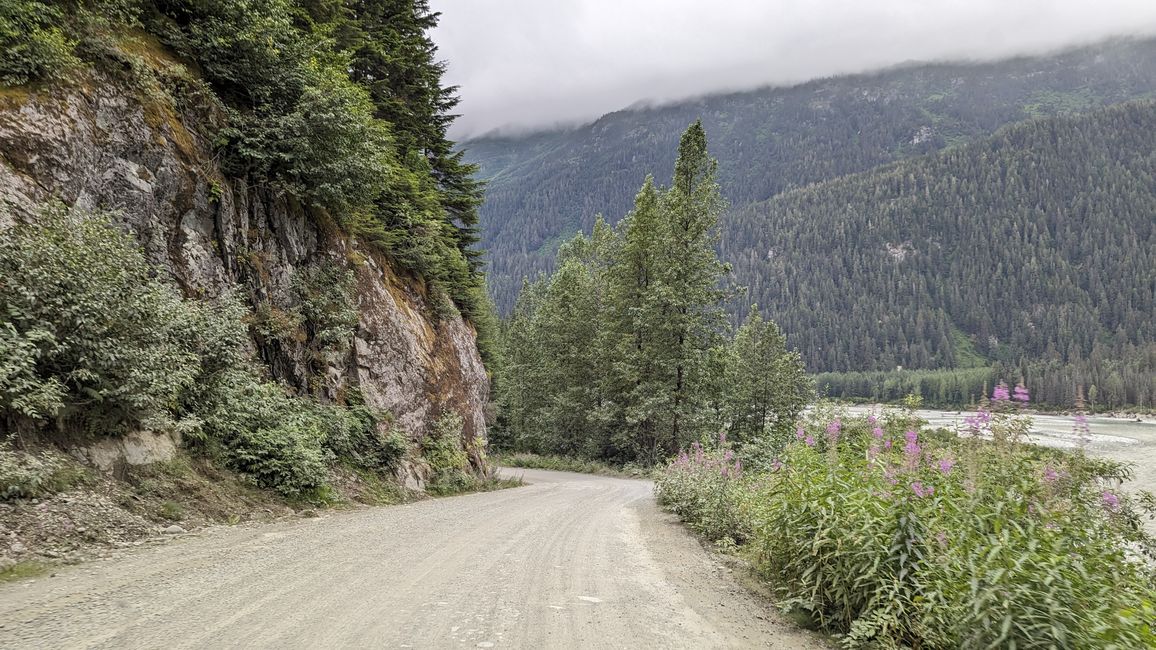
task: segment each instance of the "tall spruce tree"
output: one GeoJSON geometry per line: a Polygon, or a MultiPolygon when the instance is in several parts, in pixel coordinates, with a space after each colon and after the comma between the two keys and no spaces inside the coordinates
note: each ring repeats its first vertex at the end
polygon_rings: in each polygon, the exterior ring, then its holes
{"type": "Polygon", "coordinates": [[[343,10],[350,17],[335,31],[340,46],[351,53],[350,77],[368,90],[375,106],[375,116],[392,124],[399,156],[411,169],[429,171],[437,183],[438,197],[458,247],[470,262],[472,272],[479,268],[477,209],[482,199],[482,184],[475,178],[476,166],[463,161],[463,151],[457,151],[445,133],[456,116],[451,112],[459,102],[457,86],[442,86],[445,64],[437,59],[437,48],[429,34],[437,24],[440,13],[430,11],[428,0],[344,0],[343,10]]]}
{"type": "Polygon", "coordinates": [[[604,328],[603,345],[613,352],[613,362],[603,380],[610,402],[604,412],[610,428],[612,445],[617,453],[629,458],[643,456],[654,458],[659,454],[658,398],[666,391],[656,367],[655,355],[663,314],[655,296],[655,285],[665,239],[659,192],[649,175],[636,197],[634,207],[619,226],[622,243],[608,271],[608,307],[604,328]]]}
{"type": "Polygon", "coordinates": [[[724,295],[719,285],[727,269],[717,258],[718,219],[725,207],[715,176],[718,162],[709,156],[705,131],[700,120],[691,125],[681,137],[671,188],[663,195],[661,204],[664,221],[662,249],[664,256],[656,268],[655,299],[664,318],[658,329],[659,347],[655,350],[658,364],[670,382],[668,403],[664,405],[662,420],[664,449],[670,453],[699,436],[704,420],[710,351],[720,343],[725,317],[721,304],[724,295]]]}

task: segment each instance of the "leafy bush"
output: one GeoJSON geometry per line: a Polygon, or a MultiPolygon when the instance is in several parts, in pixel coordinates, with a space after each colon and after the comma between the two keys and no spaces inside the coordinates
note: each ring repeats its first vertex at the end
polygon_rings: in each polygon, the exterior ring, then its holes
{"type": "Polygon", "coordinates": [[[0,79],[0,84],[18,86],[34,81],[58,77],[78,62],[73,52],[75,43],[66,37],[60,26],[62,15],[59,7],[32,0],[0,0],[0,79]]]}
{"type": "Polygon", "coordinates": [[[197,414],[205,437],[221,446],[226,464],[250,476],[261,487],[273,488],[288,496],[299,496],[324,485],[328,475],[323,445],[330,427],[322,409],[304,400],[292,397],[276,384],[261,381],[247,370],[235,370],[220,378],[208,397],[208,403],[201,404],[197,414]]]}
{"type": "Polygon", "coordinates": [[[405,432],[390,425],[386,414],[376,412],[364,405],[359,392],[355,391],[350,397],[348,407],[330,407],[330,428],[326,440],[326,447],[339,458],[347,459],[356,467],[378,471],[395,469],[410,450],[410,441],[405,432]]]}
{"type": "Polygon", "coordinates": [[[743,542],[751,536],[750,525],[739,508],[749,487],[749,480],[745,480],[742,463],[722,436],[717,447],[712,449],[705,448],[699,443],[694,443],[689,452],[683,452],[656,478],[655,491],[659,502],[687,522],[698,532],[711,541],[729,539],[735,542],[743,542]]]}
{"type": "Polygon", "coordinates": [[[87,477],[85,471],[73,461],[62,455],[48,450],[42,450],[35,454],[29,453],[15,449],[6,442],[0,442],[0,501],[18,498],[34,498],[66,490],[84,482],[87,477]]]}
{"type": "Polygon", "coordinates": [[[422,456],[426,460],[435,476],[460,472],[464,473],[469,466],[468,456],[462,445],[463,418],[453,411],[442,414],[436,421],[423,438],[421,448],[422,456]]]}
{"type": "Polygon", "coordinates": [[[298,271],[293,278],[293,292],[300,304],[301,315],[319,346],[341,352],[348,350],[351,345],[359,320],[355,296],[355,277],[352,271],[333,264],[324,263],[298,271]]]}
{"type": "MultiPolygon", "coordinates": [[[[280,386],[262,379],[245,353],[248,337],[245,306],[230,294],[213,301],[184,300],[170,287],[157,280],[132,236],[111,225],[106,215],[90,215],[56,206],[31,223],[16,225],[0,241],[0,414],[17,430],[36,426],[116,435],[138,427],[179,430],[193,446],[217,451],[227,465],[252,477],[256,483],[294,497],[322,488],[328,478],[328,461],[346,457],[359,466],[380,471],[394,466],[409,447],[404,435],[379,426],[384,417],[356,401],[350,408],[323,405],[290,395],[280,386]]],[[[10,455],[1,458],[0,476],[13,476],[4,492],[19,496],[33,491],[56,470],[31,457],[17,464],[10,455]]]]}
{"type": "Polygon", "coordinates": [[[75,213],[58,206],[46,209],[33,223],[12,227],[0,241],[0,338],[6,351],[0,362],[0,416],[45,422],[57,421],[95,433],[116,434],[146,423],[163,425],[197,373],[198,359],[184,342],[190,311],[173,289],[156,281],[135,240],[110,224],[106,216],[75,213]]]}
{"type": "Polygon", "coordinates": [[[797,431],[797,439],[769,473],[723,481],[719,471],[709,472],[712,451],[673,462],[658,482],[659,498],[706,534],[717,537],[729,529],[737,540],[746,539],[758,569],[787,605],[806,611],[821,628],[841,634],[844,647],[988,648],[993,647],[1151,647],[1156,641],[1152,626],[1156,592],[1152,562],[1154,546],[1142,527],[1138,502],[1115,487],[1129,472],[1117,463],[1017,444],[1013,438],[1026,425],[1015,415],[985,412],[975,423],[975,437],[923,433],[909,412],[849,421],[825,412],[797,431]]]}

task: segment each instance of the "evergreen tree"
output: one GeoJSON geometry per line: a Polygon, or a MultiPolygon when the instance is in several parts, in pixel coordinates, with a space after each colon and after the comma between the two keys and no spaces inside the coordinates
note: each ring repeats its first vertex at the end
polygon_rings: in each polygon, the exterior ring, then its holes
{"type": "Polygon", "coordinates": [[[774,322],[763,320],[757,309],[753,308],[749,316],[737,332],[728,354],[725,375],[725,413],[729,421],[728,431],[730,439],[741,444],[769,442],[771,447],[777,448],[789,441],[796,419],[813,395],[813,383],[806,374],[800,355],[787,349],[785,336],[774,322]]]}
{"type": "Polygon", "coordinates": [[[718,259],[716,251],[718,218],[725,206],[715,179],[717,163],[707,152],[706,134],[700,121],[695,121],[682,136],[671,189],[662,196],[663,228],[660,232],[663,257],[655,270],[654,299],[663,317],[655,331],[657,346],[655,357],[658,366],[670,382],[668,403],[662,405],[661,424],[664,430],[664,449],[671,453],[700,435],[706,387],[709,383],[709,351],[718,344],[725,319],[721,304],[723,293],[719,287],[726,268],[718,259]]]}
{"type": "Polygon", "coordinates": [[[457,87],[441,85],[446,65],[437,59],[437,49],[429,33],[437,25],[439,14],[430,10],[427,0],[346,0],[345,10],[351,19],[338,30],[339,45],[351,52],[350,77],[368,90],[375,106],[375,116],[393,125],[399,156],[412,169],[430,171],[437,183],[440,202],[449,223],[453,225],[457,246],[471,261],[471,270],[477,270],[479,252],[473,247],[479,239],[477,210],[482,198],[482,184],[474,178],[477,166],[463,162],[463,155],[445,133],[455,117],[451,112],[458,103],[457,87]]]}
{"type": "Polygon", "coordinates": [[[714,177],[716,163],[708,156],[702,124],[694,123],[685,133],[671,188],[661,191],[649,177],[636,196],[634,208],[615,230],[598,218],[590,237],[580,234],[559,248],[557,272],[535,283],[526,283],[505,330],[509,361],[500,395],[507,441],[516,449],[627,461],[656,462],[692,442],[714,434],[728,419],[744,441],[757,445],[773,431],[787,430],[810,394],[798,354],[785,351],[785,338],[774,325],[755,317],[744,327],[735,346],[727,346],[720,283],[726,270],[715,255],[717,217],[723,206],[714,177]]]}

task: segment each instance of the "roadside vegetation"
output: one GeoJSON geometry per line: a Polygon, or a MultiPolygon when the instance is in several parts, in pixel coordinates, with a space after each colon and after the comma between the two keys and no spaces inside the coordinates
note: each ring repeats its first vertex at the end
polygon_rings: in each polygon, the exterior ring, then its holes
{"type": "MultiPolygon", "coordinates": [[[[250,314],[239,301],[227,295],[215,301],[187,300],[155,276],[134,238],[114,225],[107,216],[56,206],[0,239],[0,340],[6,353],[0,361],[0,420],[8,434],[0,444],[0,500],[41,498],[78,487],[91,479],[91,473],[51,446],[58,439],[90,440],[142,430],[179,433],[188,454],[230,471],[255,488],[273,490],[289,503],[324,505],[342,501],[340,486],[363,483],[368,502],[403,500],[400,490],[377,485],[374,477],[396,475],[403,463],[429,467],[431,489],[438,494],[490,487],[495,479],[478,475],[462,447],[462,419],[447,412],[418,444],[391,423],[390,414],[368,409],[354,393],[342,404],[325,404],[299,395],[265,376],[247,347],[250,314]]],[[[351,335],[355,322],[326,330],[334,341],[351,335]]],[[[177,519],[178,504],[161,513],[162,518],[177,519]]]]}
{"type": "Polygon", "coordinates": [[[1134,496],[1120,489],[1131,470],[1120,463],[1020,443],[1031,422],[1019,413],[1028,396],[1022,385],[1013,393],[1001,383],[962,436],[945,431],[926,432],[911,411],[892,410],[860,418],[847,418],[829,406],[814,412],[768,462],[750,457],[723,437],[712,444],[694,444],[662,470],[655,485],[659,501],[705,537],[746,556],[783,607],[801,613],[812,627],[837,634],[845,648],[1152,647],[1156,642],[1156,542],[1144,531],[1143,520],[1153,514],[1153,496],[1143,493],[1134,496]]]}
{"type": "Polygon", "coordinates": [[[492,457],[492,461],[499,466],[514,468],[541,469],[628,478],[645,478],[651,475],[653,468],[631,463],[620,465],[612,465],[601,461],[556,455],[543,455],[521,452],[522,453],[499,454],[492,457]]]}

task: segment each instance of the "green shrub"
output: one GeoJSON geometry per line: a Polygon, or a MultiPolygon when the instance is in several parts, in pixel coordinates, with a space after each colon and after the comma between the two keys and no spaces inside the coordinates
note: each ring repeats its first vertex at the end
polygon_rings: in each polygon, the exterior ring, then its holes
{"type": "Polygon", "coordinates": [[[73,52],[76,43],[66,37],[60,26],[63,18],[60,9],[52,5],[32,0],[0,0],[0,84],[18,86],[34,81],[60,77],[78,62],[73,52]]]}
{"type": "Polygon", "coordinates": [[[434,474],[466,470],[469,466],[469,460],[466,452],[462,446],[463,419],[458,413],[446,412],[436,420],[423,439],[421,449],[423,457],[430,466],[434,474]]]}
{"type": "Polygon", "coordinates": [[[469,457],[462,444],[463,419],[458,413],[446,412],[441,415],[427,431],[421,443],[421,452],[431,471],[431,478],[428,490],[435,494],[452,494],[471,490],[476,478],[470,470],[469,457]]]}
{"type": "MultiPolygon", "coordinates": [[[[140,427],[179,430],[191,445],[218,452],[228,466],[251,477],[255,483],[293,497],[319,490],[328,478],[328,461],[347,457],[356,465],[380,471],[394,466],[409,447],[404,435],[378,426],[384,417],[357,403],[350,408],[323,405],[288,394],[284,388],[260,378],[245,351],[248,339],[245,306],[232,294],[210,301],[183,300],[176,291],[157,280],[132,236],[111,225],[106,215],[89,215],[54,206],[33,223],[17,225],[0,240],[0,414],[17,429],[62,423],[67,431],[76,428],[112,435],[140,427]]],[[[13,478],[3,491],[17,497],[37,491],[53,470],[29,460],[17,464],[5,455],[2,471],[13,478]]],[[[332,329],[340,318],[322,315],[323,306],[309,306],[332,329]]]]}
{"type": "Polygon", "coordinates": [[[34,498],[68,490],[88,480],[88,475],[75,461],[49,450],[41,450],[34,454],[15,449],[6,442],[0,442],[0,501],[19,498],[34,498]]]}
{"type": "Polygon", "coordinates": [[[347,407],[327,406],[329,427],[325,443],[327,448],[338,458],[345,459],[356,467],[371,470],[382,471],[395,469],[410,450],[410,440],[403,430],[388,425],[388,419],[385,414],[374,411],[363,404],[359,394],[355,390],[347,407]]]}
{"type": "Polygon", "coordinates": [[[741,543],[751,536],[750,524],[740,509],[749,488],[749,480],[745,478],[742,463],[727,444],[724,436],[716,448],[705,448],[699,443],[694,443],[689,451],[682,453],[656,478],[655,491],[659,502],[687,522],[698,532],[711,541],[730,540],[741,543]]]}
{"type": "Polygon", "coordinates": [[[299,496],[323,486],[328,476],[324,443],[331,427],[327,412],[322,407],[289,395],[281,386],[260,380],[247,370],[234,370],[221,377],[197,412],[205,438],[220,445],[226,465],[251,477],[257,485],[275,489],[288,496],[299,496]]]}
{"type": "Polygon", "coordinates": [[[304,322],[311,331],[312,337],[320,348],[342,352],[350,349],[359,320],[355,294],[356,280],[352,271],[335,264],[323,263],[303,269],[293,275],[293,293],[299,303],[304,322]]]}
{"type": "Polygon", "coordinates": [[[191,312],[173,289],[156,281],[135,240],[112,225],[104,215],[86,215],[56,206],[46,209],[33,223],[16,225],[0,238],[0,337],[6,354],[0,360],[0,416],[44,422],[57,421],[95,433],[117,434],[141,425],[165,426],[183,391],[193,384],[199,361],[183,340],[191,312]]]}

